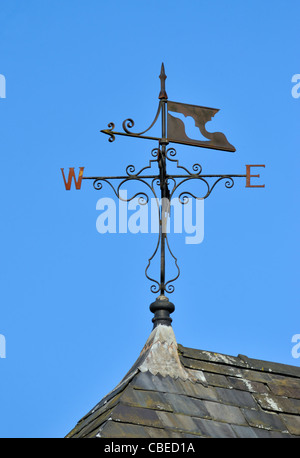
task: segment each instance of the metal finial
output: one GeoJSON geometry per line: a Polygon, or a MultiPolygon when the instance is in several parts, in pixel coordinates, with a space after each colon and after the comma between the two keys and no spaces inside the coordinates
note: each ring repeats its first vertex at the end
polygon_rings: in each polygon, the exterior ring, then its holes
{"type": "Polygon", "coordinates": [[[161,81],[161,88],[160,93],[158,98],[161,99],[167,99],[168,97],[165,88],[165,81],[167,77],[165,73],[164,64],[165,63],[162,63],[161,68],[161,72],[159,76],[159,77],[161,81]]]}
{"type": "Polygon", "coordinates": [[[151,304],[150,307],[150,311],[154,314],[154,318],[152,319],[153,325],[153,329],[157,327],[159,325],[171,326],[172,319],[169,315],[174,312],[175,308],[174,304],[170,302],[166,296],[162,295],[161,295],[155,299],[157,300],[151,304]]]}

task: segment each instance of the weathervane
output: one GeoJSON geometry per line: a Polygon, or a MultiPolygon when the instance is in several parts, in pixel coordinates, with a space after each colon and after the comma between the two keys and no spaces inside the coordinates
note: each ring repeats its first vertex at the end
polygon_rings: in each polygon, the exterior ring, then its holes
{"type": "Polygon", "coordinates": [[[159,219],[159,227],[157,244],[153,253],[148,260],[145,275],[152,283],[151,292],[159,295],[150,306],[150,311],[155,314],[152,320],[155,328],[158,324],[171,325],[172,320],[170,315],[175,309],[174,304],[170,302],[164,293],[173,293],[174,289],[173,282],[178,279],[180,272],[176,258],[171,250],[167,236],[167,223],[170,216],[170,203],[175,193],[181,185],[192,180],[200,181],[205,184],[205,190],[200,197],[188,191],[182,191],[178,197],[180,203],[184,205],[188,202],[189,198],[200,199],[206,199],[220,181],[224,180],[226,188],[232,188],[234,184],[233,178],[246,178],[246,187],[264,187],[264,185],[253,185],[250,181],[251,177],[259,177],[259,175],[251,175],[251,167],[266,167],[262,164],[246,165],[246,174],[232,174],[220,175],[202,174],[202,166],[197,163],[192,166],[192,172],[185,167],[180,165],[175,157],[177,153],[173,147],[168,148],[169,143],[175,143],[198,147],[214,149],[230,152],[235,152],[235,148],[229,143],[225,135],[220,132],[211,133],[206,130],[205,126],[219,110],[217,109],[169,101],[165,87],[166,74],[163,63],[159,77],[161,85],[157,112],[153,121],[147,129],[138,133],[133,133],[134,121],[128,117],[122,124],[123,132],[116,132],[114,123],[109,123],[108,128],[100,131],[109,136],[109,142],[113,142],[117,135],[158,141],[158,147],[151,150],[151,154],[154,159],[150,160],[148,165],[136,172],[134,165],[127,165],[125,176],[83,176],[84,167],[80,167],[78,178],[76,178],[74,168],[70,168],[67,181],[63,169],[61,169],[66,189],[70,191],[73,178],[77,189],[81,189],[82,180],[92,180],[95,190],[101,190],[104,183],[108,184],[120,200],[128,202],[138,197],[140,206],[149,203],[149,197],[147,192],[138,192],[126,200],[120,193],[122,186],[129,181],[137,181],[146,185],[146,191],[151,190],[157,204],[159,219]],[[184,123],[176,114],[192,117],[201,134],[207,140],[197,140],[189,138],[186,133],[184,123]],[[160,247],[160,273],[158,279],[149,276],[148,271],[152,260],[159,251],[160,247]],[[167,249],[175,263],[177,274],[171,279],[166,279],[166,251],[167,249]],[[146,135],[158,121],[159,116],[161,116],[161,136],[157,137],[146,135]],[[178,173],[173,174],[167,173],[167,166],[170,162],[174,164],[178,173]],[[150,173],[154,162],[158,167],[158,173],[150,173]]]}

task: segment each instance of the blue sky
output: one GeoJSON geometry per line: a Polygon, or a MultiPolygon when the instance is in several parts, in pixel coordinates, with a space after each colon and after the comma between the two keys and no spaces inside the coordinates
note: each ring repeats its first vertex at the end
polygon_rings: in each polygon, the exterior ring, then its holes
{"type": "Polygon", "coordinates": [[[1,288],[0,331],[6,342],[6,358],[0,359],[0,437],[64,437],[79,419],[119,382],[137,358],[152,329],[150,303],[155,299],[144,271],[155,243],[153,234],[99,234],[96,229],[96,202],[101,197],[112,197],[110,190],[95,191],[90,182],[84,182],[80,191],[65,191],[60,168],[85,166],[85,175],[123,175],[127,165],[134,164],[138,169],[148,164],[153,142],[120,137],[112,144],[100,132],[111,120],[119,127],[125,118],[133,117],[138,132],[149,125],[156,111],[161,61],[165,63],[167,92],[170,100],[221,109],[211,124],[211,129],[223,132],[236,148],[235,154],[177,145],[177,158],[187,167],[199,161],[205,173],[245,173],[245,164],[266,164],[260,172],[265,189],[246,189],[244,180],[237,180],[232,190],[219,185],[205,203],[205,235],[201,245],[186,245],[182,236],[171,236],[170,242],[181,268],[181,275],[170,298],[174,303],[173,326],[178,342],[185,346],[232,355],[244,354],[250,357],[300,366],[300,360],[292,357],[292,336],[300,333],[299,306],[299,128],[300,100],[292,97],[292,75],[300,73],[299,45],[300,5],[295,1],[155,1],[147,2],[133,1],[33,0],[21,1],[9,0],[0,3],[0,73],[6,78],[6,98],[0,99],[1,203],[1,288]]]}

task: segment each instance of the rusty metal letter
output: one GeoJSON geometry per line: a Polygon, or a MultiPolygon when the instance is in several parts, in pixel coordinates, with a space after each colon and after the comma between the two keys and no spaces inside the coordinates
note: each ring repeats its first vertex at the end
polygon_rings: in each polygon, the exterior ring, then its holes
{"type": "Polygon", "coordinates": [[[251,177],[255,177],[259,178],[260,176],[259,174],[255,175],[251,175],[251,167],[264,167],[266,166],[261,164],[259,165],[255,165],[251,164],[253,165],[246,165],[246,187],[250,187],[252,188],[256,187],[263,188],[265,187],[264,183],[263,185],[251,185],[250,182],[251,177]]]}
{"type": "Polygon", "coordinates": [[[78,177],[78,179],[77,180],[75,175],[74,168],[75,167],[70,167],[69,170],[68,180],[67,182],[65,177],[64,170],[62,167],[61,169],[66,190],[70,190],[71,188],[72,180],[74,177],[75,188],[80,191],[82,180],[84,167],[80,167],[79,169],[80,169],[78,177]]]}

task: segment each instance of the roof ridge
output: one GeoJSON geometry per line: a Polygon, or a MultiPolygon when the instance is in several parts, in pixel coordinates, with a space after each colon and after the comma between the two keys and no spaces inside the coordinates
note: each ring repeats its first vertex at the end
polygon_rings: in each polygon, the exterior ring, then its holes
{"type": "Polygon", "coordinates": [[[203,350],[199,350],[178,344],[178,350],[181,356],[185,358],[217,364],[221,364],[229,366],[235,366],[240,368],[258,371],[280,375],[288,375],[296,378],[300,378],[300,367],[282,363],[256,359],[240,354],[233,356],[211,351],[203,350]]]}

